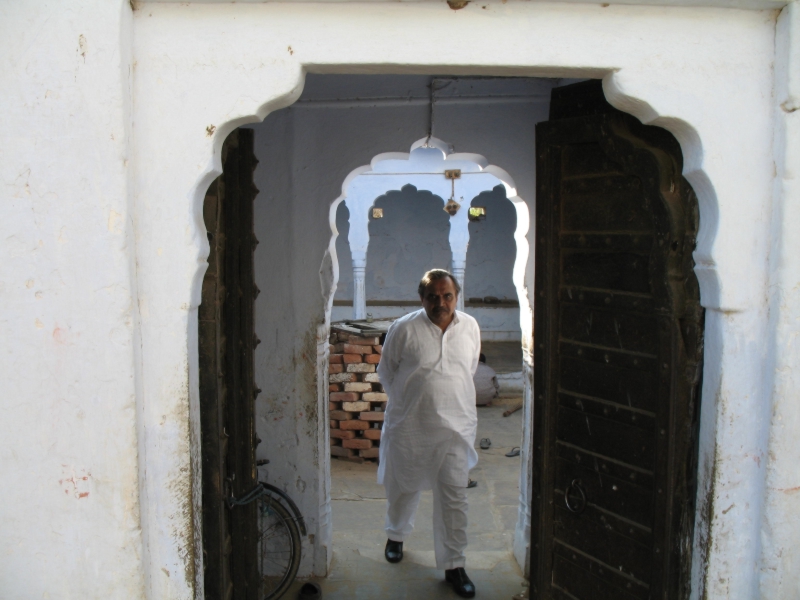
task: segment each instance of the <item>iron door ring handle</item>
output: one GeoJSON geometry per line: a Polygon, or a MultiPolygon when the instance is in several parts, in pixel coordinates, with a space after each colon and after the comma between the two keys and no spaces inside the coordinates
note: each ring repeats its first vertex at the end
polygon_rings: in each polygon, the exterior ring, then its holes
{"type": "Polygon", "coordinates": [[[581,479],[574,479],[566,488],[564,494],[564,499],[566,507],[572,512],[578,514],[582,513],[586,509],[587,501],[586,495],[581,486],[581,479]],[[580,503],[576,506],[571,505],[570,500],[570,491],[574,488],[580,497],[580,503]]]}

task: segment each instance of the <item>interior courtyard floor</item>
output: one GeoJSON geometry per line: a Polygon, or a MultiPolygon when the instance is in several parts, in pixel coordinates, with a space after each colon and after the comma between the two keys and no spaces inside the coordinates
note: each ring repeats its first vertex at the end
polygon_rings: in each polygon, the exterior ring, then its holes
{"type": "MultiPolygon", "coordinates": [[[[383,486],[376,484],[376,463],[359,464],[331,459],[331,490],[333,529],[333,557],[329,577],[315,580],[321,586],[324,598],[330,600],[412,599],[418,600],[459,598],[443,580],[443,572],[435,568],[432,529],[432,492],[424,492],[418,510],[415,529],[404,545],[404,560],[398,564],[388,564],[383,555],[386,538],[383,528],[386,501],[383,486]]],[[[477,587],[477,598],[509,600],[523,590],[524,577],[511,551],[518,509],[520,457],[506,458],[505,453],[522,442],[522,410],[503,418],[503,411],[520,402],[521,398],[500,398],[491,406],[478,408],[479,421],[476,447],[479,454],[479,463],[469,476],[479,484],[469,490],[469,521],[466,571],[477,587]],[[480,439],[487,437],[493,442],[489,450],[481,450],[478,446],[480,439]]],[[[285,597],[293,600],[303,582],[299,580],[285,597]]]]}

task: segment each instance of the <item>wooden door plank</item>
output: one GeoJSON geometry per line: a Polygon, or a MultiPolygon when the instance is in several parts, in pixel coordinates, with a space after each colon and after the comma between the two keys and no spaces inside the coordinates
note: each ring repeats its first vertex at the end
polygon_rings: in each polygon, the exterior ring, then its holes
{"type": "Polygon", "coordinates": [[[585,251],[565,248],[562,254],[563,285],[646,294],[650,292],[649,275],[649,257],[638,253],[585,251]]]}
{"type": "Polygon", "coordinates": [[[625,368],[585,359],[581,357],[561,356],[559,376],[560,387],[558,391],[572,392],[655,413],[657,405],[656,379],[653,373],[632,368],[625,368]]]}
{"type": "Polygon", "coordinates": [[[625,575],[617,569],[602,563],[582,553],[578,549],[556,542],[554,546],[554,552],[555,560],[566,560],[576,567],[601,579],[607,584],[632,596],[638,600],[650,600],[650,589],[648,585],[625,575]]]}
{"type": "Polygon", "coordinates": [[[558,301],[562,303],[576,303],[587,306],[605,307],[610,310],[617,310],[631,314],[651,315],[656,306],[651,294],[640,294],[606,290],[598,290],[577,286],[570,286],[560,285],[558,291],[558,301]]]}
{"type": "MultiPolygon", "coordinates": [[[[591,598],[595,600],[640,600],[648,596],[632,594],[625,590],[621,590],[618,583],[606,581],[601,577],[588,571],[558,555],[554,561],[553,580],[553,585],[574,597],[581,598],[591,598]]],[[[646,592],[647,588],[626,580],[625,585],[646,592]]]]}
{"type": "MultiPolygon", "coordinates": [[[[564,492],[573,481],[579,480],[587,499],[587,503],[628,521],[631,526],[620,529],[624,534],[640,542],[646,541],[652,543],[651,529],[653,524],[653,490],[645,488],[633,482],[618,478],[603,472],[600,466],[600,459],[581,464],[559,458],[555,468],[555,503],[559,506],[565,506],[564,492]]],[[[606,515],[598,515],[598,519],[602,520],[606,515]]]]}
{"type": "Polygon", "coordinates": [[[639,315],[586,306],[578,304],[562,303],[559,317],[560,321],[560,335],[561,339],[599,346],[614,350],[624,350],[630,352],[643,353],[655,358],[658,349],[654,336],[657,331],[656,319],[649,315],[639,315]]]}
{"type": "Polygon", "coordinates": [[[655,465],[655,434],[638,428],[569,408],[559,406],[556,417],[557,421],[556,435],[558,440],[642,469],[653,469],[655,465]]]}
{"type": "Polygon", "coordinates": [[[627,426],[640,428],[649,435],[654,435],[656,426],[654,413],[636,409],[612,402],[602,400],[588,396],[560,391],[558,395],[558,406],[573,409],[587,414],[617,422],[627,426]]]}
{"type": "Polygon", "coordinates": [[[631,539],[608,530],[603,526],[574,514],[565,508],[557,506],[555,510],[554,526],[554,536],[557,541],[582,550],[584,554],[612,567],[625,575],[649,585],[651,574],[651,559],[649,550],[631,539]]]}

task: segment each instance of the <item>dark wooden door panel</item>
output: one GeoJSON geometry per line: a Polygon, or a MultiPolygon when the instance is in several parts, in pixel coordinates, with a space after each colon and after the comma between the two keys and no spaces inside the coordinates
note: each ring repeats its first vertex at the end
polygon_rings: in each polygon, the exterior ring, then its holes
{"type": "Polygon", "coordinates": [[[696,200],[681,172],[680,148],[666,132],[646,127],[606,104],[598,81],[553,90],[550,122],[537,125],[537,183],[534,378],[534,442],[531,571],[532,598],[604,599],[609,598],[686,598],[688,591],[693,506],[698,377],[702,344],[702,313],[691,255],[697,230],[696,200]]]}
{"type": "Polygon", "coordinates": [[[586,414],[607,419],[619,423],[641,429],[651,435],[655,432],[655,415],[649,412],[589,397],[561,391],[558,395],[558,406],[570,408],[586,414]]]}
{"type": "Polygon", "coordinates": [[[204,203],[204,217],[210,246],[209,265],[202,286],[202,300],[198,311],[202,464],[203,472],[203,507],[204,595],[208,600],[256,600],[258,583],[255,529],[255,504],[229,509],[225,503],[226,497],[243,495],[254,487],[256,480],[255,454],[253,352],[254,346],[253,303],[256,293],[253,266],[253,202],[256,191],[251,180],[255,163],[252,130],[236,130],[227,138],[223,147],[223,174],[212,183],[204,203]]]}
{"type": "Polygon", "coordinates": [[[598,290],[561,285],[558,291],[558,301],[563,302],[578,303],[583,305],[625,310],[632,313],[652,314],[656,304],[652,296],[648,294],[639,294],[623,293],[618,291],[598,290]]]}
{"type": "Polygon", "coordinates": [[[561,564],[557,567],[560,573],[554,575],[553,579],[558,581],[567,590],[571,589],[585,598],[607,598],[609,593],[619,594],[619,598],[634,598],[638,600],[644,600],[649,598],[650,592],[649,587],[631,577],[627,577],[618,570],[602,564],[581,553],[576,549],[556,543],[554,551],[554,559],[561,564]],[[602,586],[596,584],[588,591],[581,582],[570,586],[568,577],[576,579],[585,577],[587,572],[591,582],[598,580],[606,584],[602,586]],[[607,587],[612,585],[613,593],[607,587]]]}
{"type": "Polygon", "coordinates": [[[622,233],[614,231],[589,232],[584,231],[563,233],[560,237],[560,248],[564,249],[595,250],[625,252],[646,255],[651,252],[654,241],[650,231],[638,232],[628,232],[622,233]]]}
{"type": "MultiPolygon", "coordinates": [[[[254,303],[256,295],[253,254],[255,246],[253,204],[257,191],[253,183],[253,172],[257,163],[253,150],[253,130],[239,129],[233,134],[224,167],[226,198],[223,209],[226,213],[226,266],[227,274],[223,309],[225,324],[225,369],[229,398],[227,403],[226,429],[222,434],[228,436],[228,450],[225,458],[230,480],[230,492],[238,498],[252,490],[257,481],[256,466],[254,351],[255,345],[254,322],[254,303]]],[[[234,596],[238,600],[257,600],[258,594],[256,503],[230,509],[230,522],[232,545],[231,568],[234,596]]]]}
{"type": "Polygon", "coordinates": [[[565,249],[562,253],[562,281],[564,285],[645,294],[649,293],[650,287],[648,279],[649,271],[649,257],[639,254],[616,252],[593,252],[565,249]]]}
{"type": "Polygon", "coordinates": [[[630,482],[648,490],[653,491],[653,472],[645,469],[640,469],[593,453],[586,450],[557,440],[554,456],[554,460],[564,460],[583,465],[588,465],[588,468],[607,474],[621,480],[630,482]]]}
{"type": "Polygon", "coordinates": [[[577,177],[583,178],[596,176],[605,177],[616,175],[625,176],[624,169],[621,164],[612,160],[598,142],[580,143],[575,142],[565,147],[563,154],[563,176],[565,180],[577,177]]]}
{"type": "Polygon", "coordinates": [[[604,347],[611,349],[646,354],[652,357],[656,357],[657,345],[653,334],[657,332],[656,318],[648,315],[639,315],[606,310],[576,304],[562,303],[560,313],[561,339],[604,347]]]}
{"type": "Polygon", "coordinates": [[[565,181],[561,193],[563,204],[561,215],[561,225],[564,231],[584,231],[589,232],[606,231],[645,232],[652,229],[652,219],[650,215],[644,214],[637,210],[642,204],[640,180],[628,177],[614,176],[612,177],[595,177],[565,181]]]}
{"type": "MultiPolygon", "coordinates": [[[[653,508],[652,488],[644,487],[635,482],[611,475],[602,471],[601,464],[604,457],[593,457],[591,461],[580,464],[562,459],[557,460],[554,487],[559,500],[559,504],[563,504],[563,494],[572,481],[579,480],[586,495],[588,507],[596,507],[611,514],[625,520],[633,531],[629,536],[642,542],[642,532],[647,533],[652,526],[653,508]]],[[[582,513],[588,516],[589,508],[582,513]]],[[[647,541],[652,542],[648,533],[647,541]]]]}
{"type": "MultiPolygon", "coordinates": [[[[657,401],[656,377],[653,373],[632,368],[627,368],[567,355],[560,360],[559,379],[559,391],[573,392],[631,407],[655,413],[657,401]]],[[[583,349],[581,354],[586,354],[587,350],[583,349]]]]}
{"type": "Polygon", "coordinates": [[[641,353],[588,344],[583,344],[566,340],[561,340],[558,345],[559,357],[573,358],[601,364],[614,368],[653,373],[657,372],[658,357],[650,354],[641,353]]]}
{"type": "Polygon", "coordinates": [[[588,568],[584,568],[559,555],[554,558],[553,585],[571,597],[590,598],[598,600],[645,600],[649,592],[648,588],[635,580],[625,579],[619,580],[611,575],[614,569],[606,568],[593,561],[589,560],[588,568]]]}
{"type": "Polygon", "coordinates": [[[642,469],[650,469],[654,468],[655,448],[655,435],[633,426],[626,425],[581,411],[563,407],[559,407],[556,413],[556,439],[564,442],[642,469]]]}
{"type": "Polygon", "coordinates": [[[581,550],[586,556],[615,569],[620,573],[644,583],[648,582],[650,578],[651,549],[629,538],[607,529],[604,525],[575,514],[558,505],[555,510],[554,523],[555,523],[554,534],[556,541],[581,550]]]}

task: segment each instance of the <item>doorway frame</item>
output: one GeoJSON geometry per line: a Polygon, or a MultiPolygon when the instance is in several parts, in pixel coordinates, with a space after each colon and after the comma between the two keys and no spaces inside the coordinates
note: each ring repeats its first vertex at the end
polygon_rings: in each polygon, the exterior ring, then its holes
{"type": "MultiPolygon", "coordinates": [[[[502,32],[502,41],[485,28],[479,8],[456,12],[434,4],[347,7],[328,5],[315,7],[313,15],[302,13],[302,5],[153,5],[134,13],[134,98],[148,98],[132,107],[137,130],[133,145],[141,348],[138,378],[139,494],[148,598],[202,597],[197,341],[197,308],[208,249],[202,217],[203,194],[220,170],[221,141],[237,126],[262,120],[269,112],[292,104],[301,94],[304,73],[449,74],[586,77],[602,78],[608,102],[648,124],[665,127],[680,141],[684,156],[684,174],[698,194],[702,225],[695,257],[703,307],[707,308],[697,511],[692,594],[751,593],[758,589],[757,569],[742,566],[758,564],[770,402],[760,360],[767,345],[766,278],[772,181],[772,97],[773,28],[759,11],[735,13],[703,8],[619,7],[604,11],[594,6],[521,4],[494,12],[491,26],[502,32]],[[388,45],[378,35],[386,19],[392,19],[394,34],[449,42],[434,54],[423,47],[388,45]],[[707,27],[723,39],[714,47],[682,47],[688,38],[703,39],[707,27]],[[616,36],[612,44],[596,25],[599,18],[616,36]],[[344,50],[336,44],[343,35],[353,42],[344,50]],[[475,44],[474,33],[483,31],[487,42],[475,44]],[[671,63],[647,61],[669,54],[671,63]],[[636,15],[636,32],[625,23],[636,15]],[[197,57],[213,57],[212,65],[197,57]]],[[[324,325],[318,328],[318,345],[327,338],[324,325]]],[[[321,525],[325,514],[310,516],[321,525]]]]}

